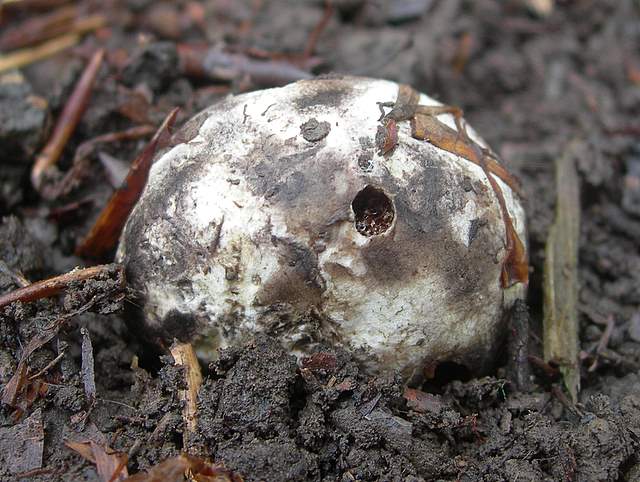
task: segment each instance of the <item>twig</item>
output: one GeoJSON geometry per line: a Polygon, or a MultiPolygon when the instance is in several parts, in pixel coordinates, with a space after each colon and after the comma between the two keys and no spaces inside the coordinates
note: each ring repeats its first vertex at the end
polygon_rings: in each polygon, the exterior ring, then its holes
{"type": "Polygon", "coordinates": [[[3,0],[0,4],[0,11],[2,9],[19,11],[48,10],[52,8],[66,4],[71,2],[71,0],[3,0]]]}
{"type": "Polygon", "coordinates": [[[39,42],[50,39],[64,33],[71,33],[65,30],[59,31],[55,31],[56,27],[67,26],[75,19],[78,14],[78,7],[70,4],[45,15],[33,16],[13,27],[8,29],[0,35],[0,49],[5,50],[11,50],[32,45],[39,42]]]}
{"type": "Polygon", "coordinates": [[[39,468],[30,470],[16,474],[15,475],[17,479],[21,479],[30,478],[41,475],[45,475],[49,474],[55,476],[61,475],[62,472],[51,467],[45,467],[43,468],[39,468]]]}
{"type": "Polygon", "coordinates": [[[39,192],[42,188],[44,175],[49,168],[55,165],[85,110],[94,84],[105,54],[104,49],[96,51],[84,71],[56,124],[53,134],[36,160],[31,173],[31,180],[34,187],[39,192]]]}
{"type": "Polygon", "coordinates": [[[307,70],[318,64],[317,59],[313,58],[306,59],[301,65],[286,60],[264,59],[256,59],[241,53],[232,53],[224,52],[214,48],[202,47],[189,44],[178,44],[178,51],[180,62],[180,67],[183,74],[189,77],[217,81],[230,82],[248,77],[255,86],[278,86],[298,80],[311,78],[314,76],[307,70]]]}
{"type": "Polygon", "coordinates": [[[65,34],[83,34],[106,25],[106,19],[104,15],[94,15],[78,18],[79,11],[77,6],[69,5],[44,15],[33,16],[3,33],[0,37],[0,49],[5,51],[28,47],[65,34]]]}
{"type": "Polygon", "coordinates": [[[82,337],[81,352],[81,372],[85,394],[89,405],[91,405],[95,402],[96,396],[96,391],[95,374],[93,349],[89,333],[90,332],[84,327],[80,329],[82,337]]]}
{"type": "MultiPolygon", "coordinates": [[[[0,296],[0,308],[17,301],[24,302],[29,302],[56,295],[68,288],[71,283],[96,277],[113,269],[113,265],[98,265],[92,267],[81,269],[77,269],[67,273],[44,280],[33,283],[28,286],[18,289],[0,296]]],[[[122,271],[122,267],[118,267],[119,270],[122,271]]]]}
{"type": "Polygon", "coordinates": [[[528,360],[531,365],[540,369],[549,380],[556,380],[558,377],[560,372],[556,367],[540,358],[534,355],[529,355],[528,360]]]}
{"type": "Polygon", "coordinates": [[[50,186],[45,184],[41,190],[41,194],[47,199],[56,199],[61,196],[68,194],[75,186],[79,182],[79,178],[85,167],[85,162],[99,146],[103,144],[128,140],[136,140],[151,134],[154,132],[154,127],[147,125],[141,125],[126,130],[104,134],[84,142],[77,147],[72,166],[66,173],[60,182],[50,186]]]}
{"type": "Polygon", "coordinates": [[[138,410],[136,408],[132,406],[119,401],[101,398],[97,397],[96,400],[102,402],[109,403],[111,403],[136,411],[138,410]]]}
{"type": "Polygon", "coordinates": [[[334,10],[333,1],[331,0],[325,0],[325,7],[323,15],[320,21],[311,33],[304,51],[303,56],[304,60],[310,58],[316,51],[318,41],[322,33],[326,28],[333,15],[334,10]]]}
{"type": "Polygon", "coordinates": [[[65,354],[65,350],[61,351],[59,355],[49,363],[42,369],[35,374],[29,377],[27,380],[32,381],[40,377],[54,366],[62,359],[65,354]]]}
{"type": "Polygon", "coordinates": [[[510,314],[509,332],[507,345],[509,355],[507,365],[508,378],[519,391],[527,391],[530,386],[530,367],[528,357],[529,329],[529,315],[528,308],[525,302],[521,300],[517,300],[510,314]]]}
{"type": "Polygon", "coordinates": [[[0,56],[0,73],[10,70],[17,69],[52,56],[77,44],[80,40],[80,36],[76,34],[68,34],[56,38],[32,48],[23,49],[15,51],[10,54],[0,56]]]}
{"type": "Polygon", "coordinates": [[[581,417],[583,414],[581,410],[577,407],[573,401],[569,400],[565,394],[560,386],[556,384],[554,384],[551,389],[551,393],[559,400],[566,409],[575,414],[581,417]]]}
{"type": "Polygon", "coordinates": [[[554,224],[550,228],[545,249],[544,280],[544,357],[546,361],[554,361],[558,363],[566,386],[574,403],[576,403],[580,386],[580,374],[578,362],[578,326],[577,305],[578,247],[580,231],[580,187],[574,159],[576,148],[575,141],[569,145],[562,156],[556,163],[557,204],[554,224]]]}
{"type": "Polygon", "coordinates": [[[88,234],[79,245],[76,250],[77,255],[96,259],[102,257],[114,248],[130,213],[137,201],[146,183],[149,171],[156,151],[164,146],[169,142],[172,128],[178,112],[177,107],[167,116],[151,140],[132,164],[128,174],[123,184],[112,196],[88,234]]]}
{"type": "Polygon", "coordinates": [[[198,392],[202,382],[202,376],[199,364],[194,350],[191,344],[187,343],[176,343],[171,348],[171,353],[176,364],[184,368],[184,372],[187,389],[179,391],[179,396],[184,401],[183,416],[183,420],[185,424],[185,429],[183,435],[183,446],[188,452],[190,445],[191,437],[195,432],[197,425],[197,402],[198,392]]]}
{"type": "Polygon", "coordinates": [[[74,312],[68,313],[60,317],[48,327],[43,330],[30,340],[24,348],[21,354],[17,369],[9,381],[3,388],[1,402],[7,405],[15,407],[19,395],[26,381],[26,376],[28,369],[27,362],[32,353],[53,339],[57,334],[61,326],[76,315],[86,312],[99,301],[99,297],[94,297],[93,299],[74,312]]]}
{"type": "Polygon", "coordinates": [[[615,321],[613,315],[610,315],[607,319],[605,329],[601,336],[597,346],[596,351],[593,362],[588,369],[589,372],[593,372],[598,367],[599,357],[604,353],[607,348],[613,329],[615,325],[615,321]]]}

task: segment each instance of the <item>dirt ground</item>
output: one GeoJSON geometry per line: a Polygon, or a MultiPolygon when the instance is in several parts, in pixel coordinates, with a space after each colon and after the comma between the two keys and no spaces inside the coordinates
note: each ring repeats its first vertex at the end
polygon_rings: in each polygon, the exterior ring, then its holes
{"type": "MultiPolygon", "coordinates": [[[[532,268],[529,293],[531,385],[520,390],[509,375],[509,358],[503,353],[493,374],[473,379],[453,367],[442,367],[428,384],[407,391],[400,377],[367,378],[347,353],[327,347],[300,365],[269,337],[259,337],[247,346],[222,352],[218,361],[204,368],[204,382],[198,398],[198,424],[189,444],[197,455],[224,465],[246,480],[640,481],[640,97],[640,4],[632,0],[558,0],[549,14],[535,7],[547,2],[516,0],[338,0],[311,56],[302,54],[327,8],[322,1],[196,0],[76,2],[81,15],[102,14],[106,23],[85,35],[73,49],[0,76],[0,258],[0,295],[18,288],[23,274],[31,282],[88,264],[72,253],[149,137],[102,143],[89,152],[70,188],[47,201],[30,186],[29,171],[92,53],[101,45],[108,51],[87,109],[58,161],[59,179],[71,169],[78,145],[100,135],[142,125],[157,126],[173,107],[181,107],[177,124],[226,95],[325,73],[365,75],[408,83],[446,103],[462,106],[469,121],[521,179],[526,193],[532,268]],[[563,392],[555,367],[541,363],[542,273],[546,235],[553,220],[556,192],[554,161],[568,152],[574,156],[580,177],[582,218],[579,263],[579,309],[582,388],[576,405],[563,392]],[[217,46],[223,53],[271,65],[264,74],[226,67],[204,73],[180,64],[184,45],[217,46]]],[[[28,342],[59,322],[63,328],[28,357],[28,380],[15,402],[0,409],[0,480],[105,480],[95,464],[64,445],[64,440],[87,441],[128,455],[127,470],[132,475],[180,453],[183,448],[182,375],[170,356],[159,355],[134,336],[129,325],[131,292],[123,300],[117,272],[109,271],[97,279],[74,283],[64,296],[0,308],[0,382],[6,390],[28,342]]],[[[6,51],[30,33],[23,22],[50,13],[31,0],[20,0],[0,20],[0,47],[6,51]]]]}

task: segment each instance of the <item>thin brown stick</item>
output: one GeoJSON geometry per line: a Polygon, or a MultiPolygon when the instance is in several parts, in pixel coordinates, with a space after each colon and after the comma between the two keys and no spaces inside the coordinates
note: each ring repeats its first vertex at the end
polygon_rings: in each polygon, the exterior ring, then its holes
{"type": "Polygon", "coordinates": [[[176,364],[184,368],[184,373],[187,389],[179,391],[179,397],[184,401],[183,416],[185,427],[183,435],[183,446],[189,452],[191,437],[195,433],[197,426],[197,402],[198,392],[202,383],[202,376],[199,364],[194,349],[190,343],[177,343],[172,346],[170,350],[176,364]]]}
{"type": "Polygon", "coordinates": [[[588,369],[589,373],[595,371],[599,364],[599,358],[605,350],[606,350],[615,326],[615,320],[613,315],[609,315],[606,322],[606,326],[604,331],[602,334],[597,346],[593,362],[588,369]]]}
{"type": "Polygon", "coordinates": [[[0,4],[0,13],[2,10],[9,11],[15,11],[30,12],[36,10],[48,10],[71,2],[73,0],[3,0],[0,4]]]}
{"type": "Polygon", "coordinates": [[[32,381],[38,378],[43,375],[54,366],[62,359],[66,352],[62,350],[59,355],[46,365],[46,366],[36,373],[28,378],[28,381],[32,381]]]}
{"type": "Polygon", "coordinates": [[[75,153],[72,167],[67,171],[62,179],[57,183],[53,185],[42,185],[41,194],[44,198],[51,200],[66,195],[81,182],[81,177],[83,173],[87,168],[87,160],[100,145],[108,143],[139,139],[155,132],[154,127],[149,125],[140,125],[126,130],[104,134],[84,142],[78,146],[75,153]]]}
{"type": "Polygon", "coordinates": [[[0,49],[5,50],[11,50],[30,46],[68,32],[63,30],[59,32],[59,27],[68,27],[78,15],[78,7],[74,5],[68,5],[46,14],[32,16],[21,22],[6,29],[0,36],[0,49]]]}
{"type": "Polygon", "coordinates": [[[11,378],[3,388],[1,394],[1,402],[12,407],[17,407],[18,398],[27,381],[26,377],[28,370],[28,360],[32,353],[53,339],[57,335],[59,328],[76,315],[86,312],[91,308],[99,301],[95,296],[91,301],[72,313],[68,313],[62,316],[49,326],[38,333],[29,341],[23,349],[16,370],[11,378]]]}
{"type": "Polygon", "coordinates": [[[101,258],[114,249],[128,217],[136,203],[145,186],[150,168],[157,149],[165,145],[169,141],[171,130],[178,112],[176,107],[166,118],[151,140],[132,164],[128,174],[123,184],[112,196],[88,234],[79,245],[76,250],[77,255],[94,259],[101,258]]]}
{"type": "Polygon", "coordinates": [[[112,269],[112,265],[98,265],[92,267],[81,269],[77,269],[67,273],[44,280],[33,283],[28,286],[18,289],[0,296],[0,308],[17,301],[23,302],[31,302],[40,299],[53,296],[58,294],[65,290],[73,282],[85,280],[95,277],[102,273],[112,269]]]}
{"type": "Polygon", "coordinates": [[[302,57],[306,59],[310,58],[315,53],[319,39],[322,33],[326,28],[333,15],[334,8],[332,0],[325,0],[325,8],[323,16],[310,35],[302,57]]]}
{"type": "Polygon", "coordinates": [[[250,56],[245,53],[233,53],[203,46],[188,44],[177,44],[180,63],[180,68],[183,74],[189,77],[213,81],[226,82],[235,81],[247,77],[251,80],[252,85],[261,86],[277,86],[299,80],[312,78],[313,76],[308,70],[319,64],[316,58],[312,58],[297,60],[277,55],[271,55],[271,58],[258,58],[250,56]]]}
{"type": "Polygon", "coordinates": [[[81,37],[76,34],[68,34],[56,38],[35,47],[17,50],[7,55],[0,56],[0,73],[10,70],[21,68],[28,65],[52,56],[77,44],[81,37]]]}
{"type": "Polygon", "coordinates": [[[85,110],[105,53],[104,48],[96,51],[84,71],[56,124],[53,134],[36,160],[31,173],[31,181],[36,190],[41,191],[45,172],[56,163],[77,125],[85,110]]]}
{"type": "Polygon", "coordinates": [[[15,26],[6,30],[0,37],[0,50],[8,51],[32,46],[59,36],[72,33],[81,34],[100,28],[106,24],[106,16],[99,14],[79,18],[78,6],[70,5],[58,9],[50,13],[31,17],[15,26]]]}
{"type": "Polygon", "coordinates": [[[580,229],[581,207],[580,198],[580,179],[576,166],[576,159],[580,151],[581,141],[575,140],[567,145],[563,153],[556,161],[556,210],[554,223],[549,228],[544,252],[543,315],[544,357],[546,361],[552,360],[558,364],[566,387],[573,403],[577,402],[580,389],[581,374],[579,364],[579,340],[578,305],[580,229]]]}

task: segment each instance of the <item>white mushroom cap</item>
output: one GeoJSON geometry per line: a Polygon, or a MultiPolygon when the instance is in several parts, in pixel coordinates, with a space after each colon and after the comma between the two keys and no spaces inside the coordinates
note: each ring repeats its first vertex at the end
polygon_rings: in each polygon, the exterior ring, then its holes
{"type": "MultiPolygon", "coordinates": [[[[481,371],[494,356],[506,312],[516,298],[524,296],[525,288],[521,282],[506,290],[501,287],[500,274],[505,255],[505,229],[498,201],[481,167],[422,140],[412,138],[409,123],[399,121],[398,146],[383,157],[374,146],[381,113],[378,103],[395,101],[399,89],[395,82],[352,77],[302,81],[282,87],[227,98],[196,116],[181,132],[183,141],[161,155],[151,169],[148,184],[123,233],[117,258],[126,264],[129,283],[143,295],[144,327],[155,336],[195,341],[200,356],[213,359],[217,348],[243,343],[259,331],[274,334],[292,351],[303,354],[319,342],[342,345],[372,370],[399,369],[407,373],[435,361],[453,361],[481,371]]],[[[518,196],[497,177],[519,239],[525,240],[525,215],[518,196]]],[[[451,115],[441,115],[438,119],[455,129],[451,115]]],[[[440,105],[422,93],[420,104],[440,105]]],[[[484,147],[483,141],[469,128],[469,135],[484,147]]]]}

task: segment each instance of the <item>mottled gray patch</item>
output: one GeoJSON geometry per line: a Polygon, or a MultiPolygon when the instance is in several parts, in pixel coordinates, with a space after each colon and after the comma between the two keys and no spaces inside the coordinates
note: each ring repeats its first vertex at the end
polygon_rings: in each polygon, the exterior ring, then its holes
{"type": "Polygon", "coordinates": [[[372,172],[374,167],[373,155],[373,151],[369,150],[365,150],[360,153],[358,157],[358,165],[361,170],[366,173],[372,172]]]}
{"type": "Polygon", "coordinates": [[[364,173],[368,173],[373,171],[374,165],[373,157],[374,155],[374,145],[373,141],[368,137],[364,136],[359,138],[359,142],[361,149],[360,153],[359,153],[357,162],[359,167],[364,173]]]}
{"type": "Polygon", "coordinates": [[[370,137],[364,136],[363,136],[358,139],[360,145],[362,149],[367,150],[372,149],[374,148],[374,144],[370,137]]]}
{"type": "Polygon", "coordinates": [[[476,218],[471,221],[469,226],[468,237],[468,245],[471,246],[477,235],[479,229],[483,226],[487,224],[487,220],[485,219],[476,218]]]}
{"type": "Polygon", "coordinates": [[[330,125],[327,121],[320,122],[316,119],[312,118],[300,126],[301,133],[304,139],[310,142],[315,142],[319,141],[324,138],[328,135],[331,129],[330,125]]]}
{"type": "Polygon", "coordinates": [[[340,79],[325,79],[321,81],[313,80],[300,81],[298,85],[302,87],[302,94],[292,102],[300,112],[315,106],[320,105],[336,108],[342,106],[345,100],[351,95],[353,88],[348,81],[340,79]]]}

